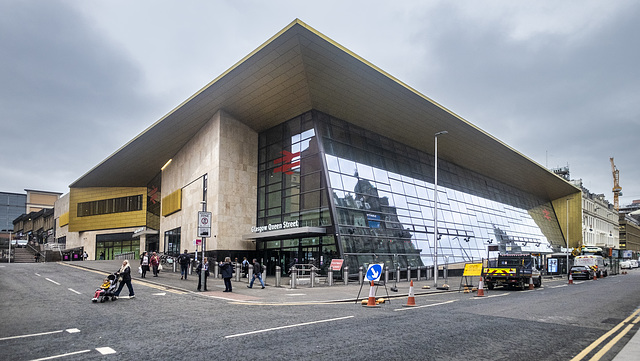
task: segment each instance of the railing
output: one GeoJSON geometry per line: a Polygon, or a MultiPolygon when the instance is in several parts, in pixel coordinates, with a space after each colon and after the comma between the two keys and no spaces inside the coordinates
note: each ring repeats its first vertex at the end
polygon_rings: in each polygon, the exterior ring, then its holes
{"type": "Polygon", "coordinates": [[[126,252],[122,253],[114,255],[114,259],[117,260],[130,260],[135,259],[135,252],[126,252]]]}

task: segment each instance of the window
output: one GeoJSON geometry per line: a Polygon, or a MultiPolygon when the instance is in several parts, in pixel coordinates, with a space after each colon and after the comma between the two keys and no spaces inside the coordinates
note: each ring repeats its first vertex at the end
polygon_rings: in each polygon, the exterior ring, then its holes
{"type": "Polygon", "coordinates": [[[139,211],[143,209],[143,195],[134,195],[136,196],[131,196],[109,199],[100,200],[80,203],[77,206],[77,216],[80,217],[100,215],[135,211],[139,211]]]}

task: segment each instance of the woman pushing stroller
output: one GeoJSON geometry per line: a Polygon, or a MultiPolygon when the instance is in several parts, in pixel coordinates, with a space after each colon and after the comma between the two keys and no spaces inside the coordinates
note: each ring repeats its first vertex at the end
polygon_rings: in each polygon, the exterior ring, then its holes
{"type": "Polygon", "coordinates": [[[122,279],[119,285],[117,290],[114,295],[116,297],[113,299],[118,299],[118,296],[126,283],[129,293],[129,299],[135,298],[135,296],[131,281],[131,269],[128,260],[124,260],[120,269],[115,274],[122,279]]]}

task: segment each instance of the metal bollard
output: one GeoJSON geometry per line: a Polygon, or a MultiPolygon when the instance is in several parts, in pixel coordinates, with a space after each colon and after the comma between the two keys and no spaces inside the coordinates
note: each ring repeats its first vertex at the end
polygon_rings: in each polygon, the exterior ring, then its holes
{"type": "Polygon", "coordinates": [[[313,289],[315,282],[316,276],[316,272],[317,268],[314,266],[312,266],[310,270],[310,278],[311,286],[313,289]]]}
{"type": "Polygon", "coordinates": [[[421,279],[421,268],[419,265],[417,268],[417,281],[420,281],[421,279]]]}
{"type": "Polygon", "coordinates": [[[360,266],[359,269],[358,279],[359,285],[362,285],[364,281],[363,266],[360,266]]]}
{"type": "Polygon", "coordinates": [[[333,270],[330,266],[327,273],[327,282],[329,286],[333,286],[333,270]]]}
{"type": "Polygon", "coordinates": [[[396,269],[395,281],[398,282],[400,281],[400,268],[398,265],[396,269]]]}
{"type": "Polygon", "coordinates": [[[235,268],[235,281],[238,282],[240,281],[242,274],[241,269],[242,271],[241,265],[240,263],[236,263],[235,268]]]}
{"type": "Polygon", "coordinates": [[[280,287],[281,285],[281,276],[282,270],[281,266],[276,266],[275,271],[276,272],[275,277],[275,287],[280,287]]]}
{"type": "Polygon", "coordinates": [[[172,264],[173,271],[175,274],[176,270],[176,264],[175,260],[172,264]]]}
{"type": "Polygon", "coordinates": [[[219,277],[219,265],[216,261],[216,263],[214,263],[213,276],[214,279],[218,279],[219,277]]]}
{"type": "Polygon", "coordinates": [[[188,266],[188,275],[192,275],[193,269],[193,263],[190,263],[188,266]]]}
{"type": "Polygon", "coordinates": [[[297,281],[297,271],[294,265],[291,269],[291,289],[296,289],[297,287],[296,283],[297,281]]]}
{"type": "Polygon", "coordinates": [[[344,285],[348,285],[348,274],[349,276],[348,270],[348,266],[345,266],[344,268],[343,275],[343,279],[344,285]]]}
{"type": "Polygon", "coordinates": [[[389,280],[389,269],[385,264],[384,269],[384,279],[385,285],[388,284],[389,280]]]}
{"type": "Polygon", "coordinates": [[[407,281],[410,282],[411,280],[411,274],[412,268],[413,267],[409,266],[407,268],[407,281]]]}
{"type": "Polygon", "coordinates": [[[250,283],[251,279],[253,276],[253,266],[251,263],[248,267],[248,273],[249,277],[247,279],[247,283],[250,283]]]}

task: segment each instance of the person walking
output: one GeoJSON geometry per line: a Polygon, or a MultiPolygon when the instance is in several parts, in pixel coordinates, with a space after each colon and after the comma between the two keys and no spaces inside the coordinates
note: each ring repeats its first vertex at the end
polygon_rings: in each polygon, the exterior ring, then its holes
{"type": "Polygon", "coordinates": [[[129,262],[128,260],[124,260],[120,269],[116,272],[116,276],[122,278],[118,288],[114,294],[116,300],[118,299],[119,295],[125,284],[126,284],[129,292],[129,298],[131,299],[135,298],[135,296],[131,281],[131,272],[129,262]]]}
{"type": "Polygon", "coordinates": [[[225,287],[225,291],[222,292],[232,292],[232,286],[231,279],[233,276],[234,271],[234,267],[231,261],[230,257],[226,257],[224,261],[219,263],[221,275],[224,281],[225,287]]]}
{"type": "Polygon", "coordinates": [[[141,278],[145,278],[146,277],[146,273],[150,270],[149,269],[150,260],[147,252],[145,251],[142,256],[140,260],[140,264],[142,272],[141,274],[141,278]]]}
{"type": "Polygon", "coordinates": [[[206,282],[209,275],[209,267],[208,258],[204,256],[204,261],[200,263],[196,269],[196,271],[198,274],[198,283],[197,290],[201,292],[202,284],[204,284],[204,291],[207,291],[207,284],[206,282]],[[204,272],[204,282],[202,282],[203,274],[204,272]]]}
{"type": "Polygon", "coordinates": [[[248,270],[249,262],[246,257],[243,257],[242,266],[242,276],[243,278],[248,276],[248,270]]]}
{"type": "Polygon", "coordinates": [[[186,280],[187,278],[188,272],[188,268],[191,262],[190,254],[186,253],[189,252],[185,249],[183,254],[182,254],[178,257],[178,261],[181,267],[181,281],[182,279],[186,280]]]}
{"type": "Polygon", "coordinates": [[[150,263],[153,271],[154,276],[152,277],[156,277],[158,276],[158,272],[160,261],[160,259],[156,252],[153,252],[153,253],[150,259],[150,263]]]}
{"type": "Polygon", "coordinates": [[[258,259],[253,259],[253,276],[250,282],[250,285],[246,286],[251,289],[256,278],[260,281],[263,290],[265,287],[265,285],[263,281],[261,273],[262,273],[262,269],[260,263],[256,260],[258,259]]]}

